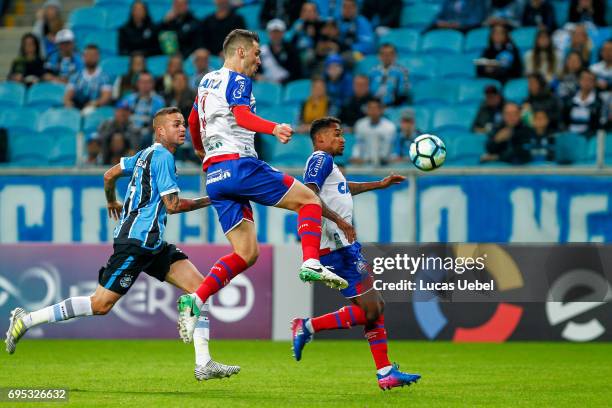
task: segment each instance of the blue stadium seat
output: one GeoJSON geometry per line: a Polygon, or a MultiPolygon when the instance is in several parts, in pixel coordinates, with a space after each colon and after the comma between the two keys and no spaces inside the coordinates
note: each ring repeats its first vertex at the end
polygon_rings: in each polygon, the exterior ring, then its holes
{"type": "Polygon", "coordinates": [[[434,20],[438,14],[441,8],[438,4],[419,3],[417,4],[405,6],[402,11],[401,22],[400,26],[421,30],[429,26],[434,20]]]}
{"type": "Polygon", "coordinates": [[[345,145],[344,152],[342,156],[337,156],[335,159],[336,164],[340,166],[345,166],[349,163],[356,140],[355,135],[348,133],[344,134],[345,141],[345,145]]]}
{"type": "MultiPolygon", "coordinates": [[[[265,44],[269,44],[269,37],[268,32],[264,29],[257,29],[259,30],[255,30],[259,37],[259,41],[261,45],[265,44]]],[[[286,33],[284,37],[285,40],[289,40],[287,37],[286,33]]]]}
{"type": "Polygon", "coordinates": [[[130,5],[114,4],[110,3],[105,5],[97,5],[96,3],[97,8],[100,8],[104,10],[106,14],[106,29],[117,30],[128,21],[130,13],[130,5]]]}
{"type": "Polygon", "coordinates": [[[26,87],[21,83],[12,81],[0,82],[0,108],[5,109],[10,109],[23,106],[26,92],[26,87]]]}
{"type": "Polygon", "coordinates": [[[101,58],[104,58],[112,56],[116,56],[118,53],[118,30],[105,30],[103,31],[99,31],[93,32],[87,35],[85,39],[85,44],[94,44],[98,46],[100,53],[101,58]]]}
{"type": "Polygon", "coordinates": [[[87,135],[97,131],[99,125],[105,120],[110,119],[114,117],[114,109],[111,107],[100,107],[95,110],[91,113],[83,117],[83,124],[82,129],[86,136],[87,135]]]}
{"type": "Polygon", "coordinates": [[[106,12],[104,9],[96,7],[81,7],[83,8],[78,8],[72,11],[69,17],[69,27],[75,31],[83,32],[90,30],[102,30],[106,29],[106,12]]]}
{"type": "Polygon", "coordinates": [[[400,53],[417,52],[419,46],[420,36],[419,31],[413,29],[401,28],[399,29],[392,29],[379,37],[379,44],[389,43],[395,46],[399,54],[400,53]]]}
{"type": "Polygon", "coordinates": [[[435,78],[437,74],[436,71],[437,64],[436,60],[433,56],[416,54],[418,55],[407,56],[399,58],[398,63],[407,68],[410,74],[410,80],[415,82],[435,78]]]}
{"type": "Polygon", "coordinates": [[[237,13],[243,17],[246,23],[247,29],[252,30],[257,30],[263,27],[260,27],[259,18],[261,10],[262,4],[252,4],[250,5],[246,5],[241,7],[237,9],[237,13]]]}
{"type": "Polygon", "coordinates": [[[11,134],[9,141],[9,160],[11,165],[18,166],[44,166],[48,165],[48,154],[51,149],[52,143],[52,137],[34,132],[24,132],[26,133],[11,134]]]}
{"type": "Polygon", "coordinates": [[[209,58],[209,65],[211,69],[216,70],[220,69],[223,65],[223,61],[221,57],[213,55],[210,55],[209,58]]]}
{"type": "Polygon", "coordinates": [[[51,132],[55,133],[68,132],[78,132],[80,128],[81,117],[78,109],[70,108],[61,108],[57,109],[50,109],[44,112],[39,119],[40,125],[39,127],[40,131],[46,133],[51,132]]]}
{"type": "Polygon", "coordinates": [[[59,107],[63,106],[63,99],[66,86],[63,84],[47,82],[42,82],[32,85],[28,91],[26,103],[28,107],[35,107],[45,109],[53,107],[59,107]]]}
{"type": "Polygon", "coordinates": [[[458,96],[458,103],[474,103],[479,104],[485,99],[484,90],[487,86],[492,85],[496,86],[500,90],[502,89],[502,85],[497,81],[492,79],[478,78],[468,80],[462,80],[459,85],[458,96]]]}
{"type": "Polygon", "coordinates": [[[430,31],[421,37],[420,51],[423,53],[432,54],[462,53],[463,48],[463,34],[456,30],[441,29],[430,31]]]}
{"type": "Polygon", "coordinates": [[[360,74],[368,75],[372,68],[380,64],[380,62],[377,55],[368,55],[356,63],[355,68],[355,73],[360,74]]]}
{"type": "Polygon", "coordinates": [[[476,69],[472,58],[468,56],[464,56],[463,54],[458,54],[454,55],[440,55],[438,58],[438,68],[437,75],[445,79],[451,79],[455,78],[460,79],[469,79],[475,77],[476,73],[476,69]]]}
{"type": "Polygon", "coordinates": [[[387,107],[384,112],[384,116],[385,116],[397,126],[399,125],[402,111],[406,109],[406,107],[398,106],[400,107],[387,107]]]}
{"type": "Polygon", "coordinates": [[[551,2],[553,7],[555,15],[556,22],[559,27],[561,27],[567,22],[569,14],[569,1],[565,0],[555,0],[551,2]]]}
{"type": "Polygon", "coordinates": [[[155,23],[160,23],[163,19],[170,9],[170,5],[150,3],[148,6],[149,13],[152,19],[155,23]]]}
{"type": "Polygon", "coordinates": [[[282,91],[281,85],[274,83],[268,82],[258,81],[253,83],[253,94],[256,98],[257,106],[273,106],[277,105],[281,103],[282,91]]]}
{"type": "Polygon", "coordinates": [[[462,134],[453,138],[447,146],[447,154],[446,165],[475,166],[479,164],[481,155],[485,152],[485,147],[487,138],[486,135],[472,134],[462,134]]]}
{"type": "Polygon", "coordinates": [[[474,117],[473,109],[464,107],[453,107],[451,108],[439,108],[434,113],[432,126],[434,133],[458,131],[468,131],[472,124],[474,117]]]}
{"type": "Polygon", "coordinates": [[[415,104],[420,104],[433,106],[442,105],[451,105],[455,103],[457,99],[457,82],[452,80],[431,80],[427,81],[422,81],[416,84],[413,88],[413,100],[415,104]]]}
{"type": "Polygon", "coordinates": [[[22,132],[34,132],[38,131],[39,124],[40,110],[36,108],[17,108],[7,109],[2,112],[0,124],[1,127],[7,128],[10,134],[22,132]]]}
{"type": "Polygon", "coordinates": [[[490,29],[487,27],[480,27],[469,31],[466,35],[464,47],[464,52],[476,52],[480,53],[482,50],[488,46],[488,41],[490,29]]]}
{"type": "Polygon", "coordinates": [[[130,6],[131,6],[132,0],[95,0],[93,4],[97,7],[122,7],[126,10],[129,10],[130,6]]]}
{"type": "Polygon", "coordinates": [[[201,20],[207,17],[211,14],[215,13],[216,9],[216,7],[214,4],[210,4],[206,5],[202,4],[203,5],[199,5],[196,7],[192,7],[191,10],[196,18],[200,19],[201,20]]]}
{"type": "Polygon", "coordinates": [[[297,134],[292,137],[290,142],[286,144],[282,144],[277,142],[271,162],[272,165],[277,166],[298,167],[303,168],[308,158],[312,153],[313,149],[311,140],[309,136],[305,134],[297,134]]]}
{"type": "Polygon", "coordinates": [[[283,99],[284,103],[300,103],[307,99],[310,94],[311,84],[311,80],[307,79],[302,79],[298,80],[292,81],[286,84],[284,97],[283,99]]]}
{"type": "Polygon", "coordinates": [[[567,133],[561,133],[556,136],[555,145],[555,158],[558,164],[570,164],[580,162],[587,162],[592,160],[593,164],[595,163],[596,153],[594,150],[594,154],[591,158],[588,151],[587,141],[585,137],[578,134],[566,132],[567,133]]]}
{"type": "Polygon", "coordinates": [[[163,75],[166,70],[169,59],[169,56],[165,55],[159,55],[157,56],[152,56],[147,58],[146,61],[147,70],[152,73],[153,76],[156,77],[163,75]]]}
{"type": "Polygon", "coordinates": [[[430,132],[431,130],[432,114],[432,110],[426,107],[414,106],[415,116],[415,125],[417,129],[423,132],[430,132]]]}
{"type": "Polygon", "coordinates": [[[260,110],[258,109],[257,113],[263,117],[267,119],[278,123],[282,123],[297,124],[299,120],[300,105],[291,104],[287,105],[286,103],[282,105],[264,107],[260,110]]]}
{"type": "Polygon", "coordinates": [[[77,136],[76,132],[66,132],[53,136],[51,148],[48,155],[48,160],[51,165],[64,166],[73,166],[76,164],[77,136]]]}
{"type": "Polygon", "coordinates": [[[129,57],[125,56],[112,56],[103,59],[100,65],[103,72],[110,76],[112,80],[127,73],[129,69],[129,57]]]}
{"type": "Polygon", "coordinates": [[[537,27],[521,27],[516,29],[511,32],[511,37],[517,47],[521,50],[525,50],[534,48],[535,42],[535,38],[537,31],[537,27]]]}
{"type": "Polygon", "coordinates": [[[527,78],[521,78],[517,79],[514,79],[507,82],[504,87],[503,94],[505,99],[518,103],[522,103],[526,98],[528,94],[527,82],[527,78]]]}

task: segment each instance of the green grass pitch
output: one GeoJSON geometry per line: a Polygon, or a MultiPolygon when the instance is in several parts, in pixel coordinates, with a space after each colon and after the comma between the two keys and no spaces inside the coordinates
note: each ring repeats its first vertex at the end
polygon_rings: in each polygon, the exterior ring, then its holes
{"type": "MultiPolygon", "coordinates": [[[[382,392],[377,386],[373,364],[366,341],[315,341],[306,346],[302,361],[298,363],[292,359],[289,342],[251,341],[212,341],[210,350],[218,361],[242,365],[242,372],[234,378],[197,383],[193,376],[193,348],[178,341],[116,340],[35,340],[24,338],[13,356],[3,353],[0,359],[0,387],[26,387],[35,388],[66,387],[70,389],[68,406],[196,407],[376,407],[521,406],[576,407],[611,406],[610,382],[612,377],[612,343],[573,344],[559,343],[456,344],[444,342],[390,341],[390,356],[407,371],[420,373],[423,377],[416,385],[382,392]]],[[[20,403],[18,407],[67,406],[64,404],[39,402],[30,404],[20,403]]]]}

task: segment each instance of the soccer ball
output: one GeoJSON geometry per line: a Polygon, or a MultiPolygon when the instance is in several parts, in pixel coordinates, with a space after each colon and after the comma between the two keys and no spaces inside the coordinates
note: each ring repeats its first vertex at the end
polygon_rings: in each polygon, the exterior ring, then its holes
{"type": "Polygon", "coordinates": [[[446,148],[444,142],[437,136],[429,134],[423,134],[415,139],[410,146],[409,155],[412,162],[418,169],[425,171],[430,171],[440,167],[444,163],[446,156],[446,148]]]}

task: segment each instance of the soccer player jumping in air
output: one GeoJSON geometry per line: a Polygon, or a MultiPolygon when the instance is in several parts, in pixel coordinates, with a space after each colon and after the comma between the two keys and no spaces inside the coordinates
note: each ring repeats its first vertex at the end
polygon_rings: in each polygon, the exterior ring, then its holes
{"type": "MultiPolygon", "coordinates": [[[[104,186],[109,217],[120,220],[114,232],[114,251],[107,263],[99,272],[99,284],[92,296],[81,296],[68,298],[57,304],[28,313],[22,307],[11,311],[10,326],[6,334],[6,351],[13,354],[18,341],[30,328],[45,323],[59,322],[77,317],[107,314],[121,297],[127,293],[142,271],[161,281],[166,281],[189,293],[198,288],[204,278],[183,252],[174,245],[163,241],[167,213],[171,214],[197,210],[211,205],[208,197],[189,199],[179,198],[174,154],[178,146],[183,145],[185,138],[184,118],[177,108],[164,108],[156,113],[153,120],[156,143],[130,157],[126,157],[104,174],[104,186]],[[121,204],[116,198],[115,186],[117,179],[123,176],[131,177],[125,196],[125,203],[121,204]]],[[[239,372],[241,367],[223,365],[212,360],[209,353],[209,319],[203,312],[195,320],[195,353],[196,359],[195,376],[197,380],[228,377],[239,372]]]]}
{"type": "Polygon", "coordinates": [[[231,279],[255,263],[258,256],[258,245],[250,201],[265,205],[287,209],[298,213],[298,230],[303,252],[303,261],[299,275],[303,281],[321,281],[332,287],[340,289],[347,287],[347,282],[319,263],[319,248],[321,236],[321,203],[316,194],[289,175],[280,172],[258,159],[254,146],[254,133],[273,134],[282,144],[290,141],[293,131],[289,125],[266,121],[255,114],[255,98],[252,94],[252,79],[260,64],[260,51],[258,34],[245,30],[235,29],[225,38],[223,46],[225,62],[222,68],[205,75],[199,84],[197,105],[198,123],[194,123],[194,109],[190,117],[190,126],[194,147],[200,156],[205,151],[203,170],[207,172],[206,183],[207,192],[217,212],[221,226],[233,249],[232,253],[220,258],[195,293],[181,296],[178,301],[179,313],[179,330],[183,339],[189,342],[193,328],[193,317],[201,306],[212,295],[228,284],[231,279]]]}
{"type": "Polygon", "coordinates": [[[345,141],[339,120],[331,116],[313,121],[310,132],[314,148],[314,152],[307,161],[304,174],[304,183],[321,197],[323,218],[320,262],[348,281],[349,286],[340,292],[353,303],[333,313],[311,318],[297,318],[292,321],[293,351],[296,360],[300,362],[305,344],[311,341],[314,333],[323,330],[347,329],[362,324],[375,362],[379,387],[383,390],[411,384],[419,379],[420,375],[401,372],[398,365],[390,363],[387,353],[387,340],[383,313],[384,303],[381,296],[373,287],[373,280],[368,270],[367,263],[361,253],[361,246],[356,240],[356,234],[352,224],[353,202],[352,196],[367,191],[386,188],[406,180],[403,176],[393,174],[380,181],[359,183],[347,181],[334,162],[334,157],[343,154],[345,141]]]}

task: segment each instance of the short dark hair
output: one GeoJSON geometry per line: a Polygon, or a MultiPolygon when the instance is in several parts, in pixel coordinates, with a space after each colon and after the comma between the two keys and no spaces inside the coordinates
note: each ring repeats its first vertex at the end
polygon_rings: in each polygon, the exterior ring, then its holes
{"type": "Polygon", "coordinates": [[[341,125],[341,121],[335,117],[329,116],[314,120],[311,125],[310,131],[310,135],[311,139],[314,143],[316,135],[323,130],[329,127],[333,124],[341,125]]]}
{"type": "Polygon", "coordinates": [[[381,44],[378,49],[379,53],[383,48],[389,48],[393,49],[393,51],[397,52],[395,45],[389,42],[384,42],[386,43],[381,44]]]}
{"type": "Polygon", "coordinates": [[[223,54],[227,57],[233,54],[238,47],[238,45],[248,45],[250,48],[252,41],[259,42],[259,35],[255,32],[243,29],[234,29],[227,35],[223,43],[223,54]]]}
{"type": "Polygon", "coordinates": [[[166,107],[161,109],[156,112],[153,118],[153,127],[155,131],[155,129],[158,123],[160,117],[169,115],[177,113],[181,114],[181,112],[179,108],[175,107],[166,107]]]}
{"type": "Polygon", "coordinates": [[[87,50],[94,50],[99,52],[99,48],[96,44],[90,43],[91,44],[87,44],[84,49],[87,50]]]}
{"type": "Polygon", "coordinates": [[[383,102],[379,97],[371,96],[367,101],[367,103],[373,102],[378,104],[382,107],[384,107],[384,103],[383,102]]]}

